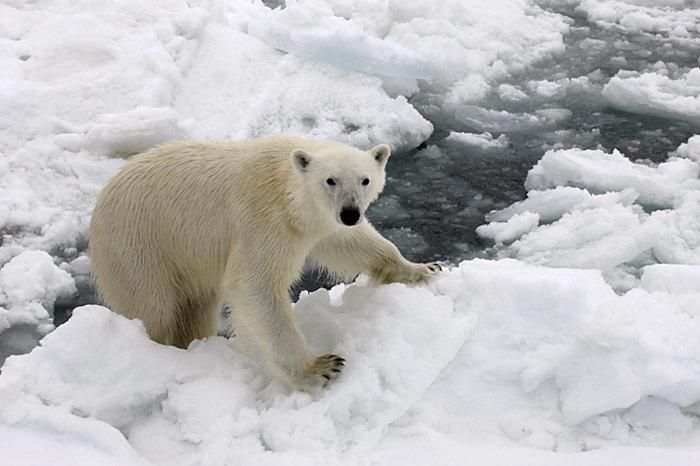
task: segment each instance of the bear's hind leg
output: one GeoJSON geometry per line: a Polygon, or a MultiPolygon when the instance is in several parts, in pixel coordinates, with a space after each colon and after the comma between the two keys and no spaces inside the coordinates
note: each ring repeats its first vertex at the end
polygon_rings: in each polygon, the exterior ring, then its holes
{"type": "Polygon", "coordinates": [[[223,303],[218,292],[213,290],[206,293],[199,293],[194,296],[183,297],[177,307],[171,340],[169,343],[180,348],[187,348],[190,343],[195,340],[217,335],[219,326],[219,315],[221,311],[223,303]]]}

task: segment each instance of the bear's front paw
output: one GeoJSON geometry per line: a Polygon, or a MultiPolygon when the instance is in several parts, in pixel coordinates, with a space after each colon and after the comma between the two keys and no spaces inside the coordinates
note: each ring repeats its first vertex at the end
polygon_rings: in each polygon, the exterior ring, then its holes
{"type": "Polygon", "coordinates": [[[372,271],[371,276],[372,280],[378,284],[385,284],[397,282],[402,283],[418,283],[424,281],[440,272],[443,268],[437,263],[431,263],[423,264],[404,261],[399,264],[389,267],[378,268],[372,271]]]}
{"type": "Polygon", "coordinates": [[[416,264],[414,263],[411,268],[410,278],[406,281],[415,282],[415,283],[425,281],[431,277],[439,273],[443,268],[437,263],[416,264]]]}
{"type": "Polygon", "coordinates": [[[339,356],[332,354],[327,354],[316,358],[311,364],[305,367],[300,378],[296,384],[297,388],[304,391],[311,392],[319,388],[326,387],[329,383],[338,378],[341,373],[342,369],[345,365],[346,360],[339,356]]]}

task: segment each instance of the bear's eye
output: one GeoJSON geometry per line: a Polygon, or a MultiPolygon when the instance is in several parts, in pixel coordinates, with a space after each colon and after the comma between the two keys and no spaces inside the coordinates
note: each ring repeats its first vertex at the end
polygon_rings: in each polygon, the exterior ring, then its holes
{"type": "Polygon", "coordinates": [[[364,178],[362,181],[362,185],[364,186],[368,186],[370,182],[371,181],[367,178],[364,178]]]}
{"type": "Polygon", "coordinates": [[[336,185],[336,181],[332,178],[327,178],[326,181],[327,185],[331,186],[335,186],[336,185]]]}

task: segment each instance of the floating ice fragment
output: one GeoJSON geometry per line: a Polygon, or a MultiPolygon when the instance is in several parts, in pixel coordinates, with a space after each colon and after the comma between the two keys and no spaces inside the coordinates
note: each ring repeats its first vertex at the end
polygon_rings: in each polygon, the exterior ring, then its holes
{"type": "Polygon", "coordinates": [[[460,122],[479,131],[502,133],[526,131],[555,125],[571,116],[571,110],[560,108],[543,109],[537,110],[533,113],[513,113],[503,110],[497,110],[489,109],[473,105],[464,105],[456,109],[455,116],[460,122]]]}
{"type": "Polygon", "coordinates": [[[675,206],[674,210],[665,210],[653,212],[649,220],[650,227],[656,231],[656,240],[654,244],[654,254],[659,262],[666,263],[691,264],[700,264],[700,190],[688,192],[675,206]]]}
{"type": "Polygon", "coordinates": [[[75,282],[69,274],[56,266],[51,257],[44,251],[25,251],[15,257],[0,268],[0,366],[8,355],[28,352],[40,339],[54,328],[52,318],[54,303],[58,297],[69,296],[76,292],[75,282]]]}
{"type": "Polygon", "coordinates": [[[686,120],[700,127],[700,68],[694,68],[675,80],[661,73],[619,73],[609,81],[603,89],[602,94],[610,106],[618,109],[634,113],[644,114],[667,118],[686,120]]]}
{"type": "Polygon", "coordinates": [[[512,242],[524,235],[536,229],[539,223],[539,214],[530,212],[523,212],[512,216],[505,222],[492,222],[487,225],[478,226],[476,230],[478,235],[485,238],[489,238],[498,243],[507,244],[512,242]]]}
{"type": "Polygon", "coordinates": [[[52,306],[57,297],[69,295],[76,292],[74,281],[69,274],[56,266],[49,254],[43,251],[26,251],[12,259],[0,269],[0,292],[4,293],[10,303],[40,302],[47,306],[52,306]]]}
{"type": "Polygon", "coordinates": [[[700,164],[700,135],[695,135],[690,138],[687,142],[680,145],[676,151],[676,153],[680,156],[688,158],[700,164]]]}
{"type": "Polygon", "coordinates": [[[508,147],[510,143],[509,139],[505,134],[501,134],[498,138],[494,138],[492,134],[488,132],[485,132],[480,134],[459,132],[451,131],[446,139],[449,142],[454,142],[478,148],[484,150],[503,149],[508,147]]]}
{"type": "Polygon", "coordinates": [[[507,84],[502,84],[498,86],[497,90],[499,97],[502,101],[511,102],[521,102],[528,99],[527,94],[515,86],[507,84]]]}
{"type": "MultiPolygon", "coordinates": [[[[676,154],[690,158],[672,158],[657,165],[632,162],[617,151],[607,154],[600,150],[585,150],[575,149],[550,151],[529,171],[525,184],[528,191],[528,198],[499,211],[490,212],[485,219],[490,222],[505,222],[528,211],[540,215],[540,225],[499,252],[504,255],[535,263],[558,267],[589,267],[606,271],[609,278],[622,277],[627,284],[635,285],[633,276],[631,281],[625,278],[637,268],[655,262],[674,264],[700,264],[700,166],[695,160],[695,137],[679,147],[676,154]],[[622,265],[629,266],[630,270],[612,270],[622,265]]],[[[479,228],[482,232],[500,228],[492,224],[479,228]]]]}
{"type": "Polygon", "coordinates": [[[540,96],[546,98],[552,98],[556,96],[561,96],[565,91],[564,87],[561,83],[545,80],[540,81],[536,81],[530,82],[530,88],[540,96]]]}
{"type": "Polygon", "coordinates": [[[560,219],[565,213],[575,210],[581,210],[612,205],[619,203],[626,205],[630,205],[638,198],[638,194],[632,189],[626,189],[620,192],[614,192],[598,195],[592,195],[584,189],[566,186],[558,186],[552,189],[542,190],[532,190],[528,192],[527,199],[515,203],[506,208],[486,214],[485,219],[490,222],[496,221],[501,222],[505,221],[513,216],[527,211],[537,213],[540,217],[540,223],[550,223],[560,219]]]}
{"type": "Polygon", "coordinates": [[[646,33],[652,33],[684,37],[682,30],[697,32],[700,21],[700,12],[695,8],[689,8],[688,0],[583,0],[577,9],[586,13],[589,19],[605,27],[617,26],[627,32],[646,33]]]}
{"type": "Polygon", "coordinates": [[[534,212],[538,214],[542,223],[550,223],[558,219],[575,206],[591,197],[590,193],[584,189],[565,186],[558,186],[554,188],[546,190],[532,190],[527,193],[527,199],[514,203],[503,209],[496,211],[492,211],[485,215],[485,220],[489,222],[501,222],[506,221],[513,216],[519,214],[526,212],[534,212]]]}
{"type": "Polygon", "coordinates": [[[570,149],[571,150],[548,151],[528,174],[525,183],[526,189],[545,189],[563,185],[582,187],[594,193],[604,193],[610,191],[621,191],[627,188],[633,188],[639,195],[639,204],[651,207],[672,207],[675,199],[690,190],[700,189],[700,166],[692,161],[685,159],[672,159],[654,167],[632,162],[615,149],[610,155],[598,150],[590,150],[570,149]]]}

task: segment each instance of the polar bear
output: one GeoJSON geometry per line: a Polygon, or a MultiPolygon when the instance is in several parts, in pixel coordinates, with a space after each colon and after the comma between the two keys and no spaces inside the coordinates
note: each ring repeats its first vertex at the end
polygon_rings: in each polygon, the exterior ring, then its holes
{"type": "Polygon", "coordinates": [[[337,378],[346,360],[336,355],[314,356],[293,317],[289,294],[291,284],[298,279],[307,257],[331,272],[347,278],[364,271],[377,283],[422,281],[440,270],[438,264],[420,264],[407,261],[393,244],[380,235],[363,216],[369,204],[377,198],[385,183],[385,166],[391,153],[388,145],[379,145],[366,152],[346,145],[280,136],[251,141],[227,142],[177,142],[159,146],[131,159],[106,185],[97,199],[89,230],[89,251],[96,288],[104,303],[125,316],[142,320],[152,340],[185,348],[192,341],[217,334],[219,313],[224,303],[230,304],[233,329],[253,343],[273,373],[294,388],[309,392],[337,378]]]}

